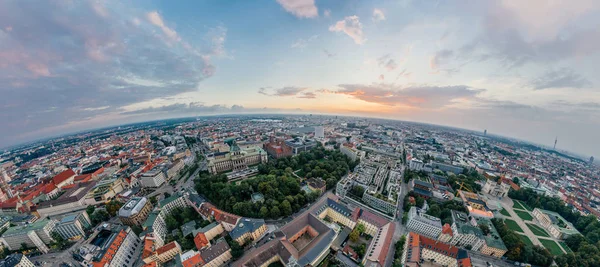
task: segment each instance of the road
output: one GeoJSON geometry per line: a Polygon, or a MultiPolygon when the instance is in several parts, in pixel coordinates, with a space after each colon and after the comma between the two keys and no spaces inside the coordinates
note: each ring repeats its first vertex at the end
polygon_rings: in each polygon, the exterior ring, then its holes
{"type": "Polygon", "coordinates": [[[495,267],[506,267],[515,266],[498,258],[497,258],[482,254],[478,252],[473,251],[469,251],[469,255],[471,256],[472,265],[475,266],[487,266],[487,262],[491,263],[495,267]]]}
{"type": "Polygon", "coordinates": [[[96,228],[93,233],[89,235],[88,239],[82,238],[77,241],[68,249],[54,253],[43,254],[35,257],[31,257],[30,259],[33,263],[38,262],[40,264],[36,266],[51,267],[58,267],[62,263],[68,263],[73,265],[71,266],[82,266],[79,262],[72,257],[73,252],[77,250],[80,246],[82,244],[87,242],[95,237],[98,232],[96,228]]]}
{"type": "Polygon", "coordinates": [[[392,244],[389,249],[388,256],[385,265],[386,267],[390,267],[393,263],[394,256],[395,250],[395,243],[399,240],[401,236],[406,234],[406,227],[402,224],[403,210],[403,202],[404,198],[408,192],[408,187],[406,183],[405,184],[403,180],[404,170],[403,166],[401,170],[401,175],[399,175],[400,183],[401,184],[400,189],[400,193],[398,194],[397,205],[397,215],[392,223],[395,223],[395,228],[394,235],[392,239],[392,244]]]}

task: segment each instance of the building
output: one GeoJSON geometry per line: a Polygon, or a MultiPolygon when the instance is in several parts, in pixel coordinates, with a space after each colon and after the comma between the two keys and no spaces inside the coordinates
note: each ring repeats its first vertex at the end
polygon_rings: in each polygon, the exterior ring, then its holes
{"type": "Polygon", "coordinates": [[[229,234],[233,240],[239,243],[237,244],[243,245],[249,241],[255,241],[260,239],[267,229],[264,219],[241,218],[235,228],[230,231],[229,234]]]}
{"type": "Polygon", "coordinates": [[[128,226],[110,231],[105,231],[106,235],[103,240],[98,240],[100,250],[98,254],[93,258],[93,267],[103,267],[132,266],[139,256],[138,257],[139,250],[141,247],[141,241],[135,233],[128,226]]]}
{"type": "Polygon", "coordinates": [[[205,202],[200,206],[199,212],[204,219],[211,221],[216,221],[220,223],[226,231],[231,231],[234,229],[241,217],[230,213],[225,212],[220,210],[210,203],[205,202]]]}
{"type": "Polygon", "coordinates": [[[167,229],[165,220],[171,213],[175,208],[184,208],[189,204],[185,197],[181,192],[178,192],[167,198],[160,201],[157,208],[149,214],[146,220],[142,226],[143,229],[152,234],[156,239],[156,246],[160,246],[164,245],[164,239],[167,233],[167,229]]]}
{"type": "Polygon", "coordinates": [[[11,219],[13,219],[9,216],[0,216],[0,232],[4,231],[4,230],[9,228],[11,223],[11,219]]]}
{"type": "Polygon", "coordinates": [[[540,225],[549,232],[552,237],[559,239],[565,239],[573,235],[579,234],[579,232],[571,223],[567,221],[558,213],[546,210],[535,208],[532,213],[532,214],[540,225]]]}
{"type": "Polygon", "coordinates": [[[144,197],[133,197],[121,207],[118,213],[119,218],[123,224],[131,226],[136,225],[142,225],[147,219],[152,210],[152,205],[148,199],[144,197]]]}
{"type": "Polygon", "coordinates": [[[247,266],[267,266],[272,263],[279,262],[285,265],[289,264],[303,266],[318,266],[321,261],[329,254],[329,249],[337,234],[334,230],[330,228],[321,220],[310,212],[305,212],[275,232],[275,239],[272,240],[254,250],[248,252],[241,258],[232,265],[236,267],[247,266]]]}
{"type": "Polygon", "coordinates": [[[149,264],[155,262],[163,264],[173,259],[178,255],[182,253],[180,245],[175,241],[168,243],[163,246],[156,248],[153,239],[148,238],[144,240],[144,249],[142,255],[142,259],[144,263],[149,264]]]}
{"type": "Polygon", "coordinates": [[[409,161],[409,169],[413,171],[421,171],[425,169],[425,165],[424,162],[415,158],[414,158],[409,161]]]}
{"type": "Polygon", "coordinates": [[[246,149],[242,149],[237,145],[234,142],[229,152],[219,152],[207,155],[208,167],[209,172],[213,174],[231,171],[238,171],[246,169],[250,166],[267,162],[267,154],[261,147],[251,147],[246,149]]]}
{"type": "Polygon", "coordinates": [[[209,247],[199,251],[200,257],[203,264],[202,267],[217,267],[224,266],[232,257],[230,248],[226,241],[221,239],[213,245],[209,247]]]}
{"type": "Polygon", "coordinates": [[[35,265],[24,255],[19,253],[15,253],[15,254],[8,255],[5,259],[0,260],[0,267],[35,267],[35,265]]]}
{"type": "Polygon", "coordinates": [[[292,148],[286,144],[284,140],[278,138],[276,139],[272,136],[271,136],[268,143],[265,143],[263,147],[268,154],[269,155],[274,158],[277,159],[285,157],[292,156],[293,154],[292,148]]]}
{"type": "Polygon", "coordinates": [[[510,184],[504,183],[503,183],[501,178],[496,181],[492,180],[493,179],[488,179],[482,189],[482,192],[484,192],[494,196],[503,197],[507,196],[508,192],[511,188],[510,184]]]}
{"type": "Polygon", "coordinates": [[[493,218],[494,216],[492,211],[488,207],[485,201],[480,198],[477,194],[460,190],[458,190],[459,195],[463,203],[467,209],[469,213],[469,215],[486,218],[493,218]]]}
{"type": "Polygon", "coordinates": [[[413,206],[409,209],[408,218],[406,225],[409,231],[415,232],[422,235],[432,238],[437,239],[442,232],[442,228],[441,219],[425,214],[425,211],[413,206]]]}
{"type": "Polygon", "coordinates": [[[214,222],[204,227],[193,231],[194,241],[197,249],[200,250],[211,245],[210,241],[221,235],[225,231],[222,225],[217,222],[214,222]]]}
{"type": "Polygon", "coordinates": [[[179,159],[170,164],[167,168],[166,175],[167,180],[171,180],[174,177],[183,169],[185,165],[183,160],[179,159]]]}
{"type": "Polygon", "coordinates": [[[91,181],[87,182],[78,183],[68,189],[59,197],[57,199],[40,202],[37,206],[37,212],[41,218],[45,217],[62,214],[84,209],[91,204],[96,204],[96,200],[87,198],[88,194],[95,187],[96,181],[91,181]]]}
{"type": "Polygon", "coordinates": [[[449,243],[453,245],[467,248],[471,250],[478,251],[483,245],[485,243],[483,239],[483,234],[480,228],[478,227],[476,222],[474,218],[469,216],[465,213],[451,210],[453,222],[451,227],[452,229],[452,239],[449,243]]]}
{"type": "Polygon", "coordinates": [[[467,251],[426,237],[410,231],[404,246],[401,262],[405,267],[432,266],[463,267],[471,267],[472,265],[470,258],[467,251]],[[421,265],[425,262],[435,263],[437,265],[421,265]]]}
{"type": "Polygon", "coordinates": [[[2,243],[7,245],[10,250],[19,250],[24,243],[29,247],[36,247],[41,253],[47,253],[50,249],[46,246],[55,240],[51,237],[56,224],[56,220],[42,219],[30,224],[19,226],[9,227],[2,236],[2,243]]]}
{"type": "Polygon", "coordinates": [[[73,170],[69,169],[66,170],[58,174],[52,178],[52,183],[54,183],[56,187],[61,188],[68,185],[73,184],[76,174],[73,170]]]}
{"type": "Polygon", "coordinates": [[[366,153],[363,151],[359,150],[352,145],[353,144],[347,144],[347,143],[340,146],[340,152],[347,156],[352,160],[355,161],[358,159],[362,159],[364,158],[366,153]]]}
{"type": "Polygon", "coordinates": [[[82,211],[77,213],[71,214],[64,217],[56,224],[54,231],[62,236],[65,240],[75,239],[79,239],[86,236],[86,230],[92,227],[91,221],[86,211],[82,211]]]}
{"type": "Polygon", "coordinates": [[[321,140],[324,139],[325,135],[324,134],[324,127],[322,126],[315,126],[314,129],[314,138],[317,139],[321,140]]]}
{"type": "Polygon", "coordinates": [[[353,228],[360,224],[365,225],[365,233],[373,237],[372,241],[367,249],[366,254],[361,263],[365,266],[381,267],[385,266],[394,231],[394,224],[380,216],[359,208],[351,209],[337,201],[336,197],[329,193],[327,197],[314,204],[310,209],[297,217],[274,233],[274,239],[255,249],[250,251],[231,265],[235,267],[246,266],[250,267],[265,266],[278,262],[287,266],[318,266],[329,253],[330,249],[339,249],[341,245],[353,228]]]}
{"type": "Polygon", "coordinates": [[[485,218],[477,218],[476,220],[478,225],[486,225],[490,232],[487,235],[483,234],[484,241],[485,241],[480,250],[481,253],[487,255],[495,257],[500,258],[507,252],[507,248],[501,238],[496,229],[491,222],[491,221],[485,218]]]}
{"type": "Polygon", "coordinates": [[[368,193],[364,193],[366,194],[363,194],[362,200],[369,206],[393,216],[395,213],[397,207],[397,203],[395,201],[393,202],[386,198],[388,197],[382,197],[386,199],[384,199],[374,196],[368,193]]]}
{"type": "Polygon", "coordinates": [[[457,166],[452,165],[438,162],[432,162],[431,165],[433,169],[438,169],[445,172],[449,172],[453,173],[457,175],[463,173],[464,169],[463,167],[457,166]]]}
{"type": "Polygon", "coordinates": [[[307,182],[308,188],[312,191],[317,191],[317,190],[323,193],[326,191],[326,181],[321,178],[311,178],[307,180],[307,182]]]}
{"type": "Polygon", "coordinates": [[[142,174],[140,180],[142,187],[155,188],[159,187],[167,181],[166,177],[162,170],[162,165],[157,165],[159,166],[156,166],[150,170],[142,174]]]}
{"type": "Polygon", "coordinates": [[[289,139],[284,142],[287,144],[290,148],[291,146],[294,155],[298,154],[302,152],[306,152],[317,146],[317,142],[313,140],[309,139],[297,138],[292,138],[294,139],[289,139]]]}

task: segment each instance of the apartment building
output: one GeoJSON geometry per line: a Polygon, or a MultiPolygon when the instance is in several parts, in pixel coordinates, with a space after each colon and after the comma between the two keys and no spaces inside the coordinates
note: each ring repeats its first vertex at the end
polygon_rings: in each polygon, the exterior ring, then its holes
{"type": "Polygon", "coordinates": [[[442,226],[440,218],[435,217],[425,214],[425,211],[413,206],[409,211],[408,216],[407,227],[410,231],[432,238],[437,239],[442,231],[442,226]]]}
{"type": "Polygon", "coordinates": [[[51,234],[54,230],[56,224],[56,220],[42,219],[30,224],[18,226],[10,227],[2,236],[3,243],[6,244],[9,250],[17,250],[21,248],[21,244],[25,244],[29,247],[36,247],[41,253],[46,253],[50,250],[47,245],[54,241],[51,234]]]}
{"type": "Polygon", "coordinates": [[[138,225],[142,225],[147,219],[152,210],[152,205],[148,199],[144,197],[133,197],[121,207],[118,213],[119,218],[122,223],[129,226],[138,225]]]}
{"type": "Polygon", "coordinates": [[[237,244],[244,245],[246,242],[260,239],[267,229],[264,219],[241,218],[235,228],[230,231],[229,234],[233,240],[239,243],[237,244]]]}
{"type": "Polygon", "coordinates": [[[111,267],[132,266],[137,259],[141,242],[138,236],[132,231],[130,227],[123,227],[112,232],[101,245],[101,251],[94,260],[93,265],[95,267],[111,267]]]}
{"type": "Polygon", "coordinates": [[[89,217],[85,211],[67,215],[62,218],[56,225],[54,231],[61,235],[65,239],[79,239],[86,236],[86,230],[91,227],[91,221],[89,217]]]}

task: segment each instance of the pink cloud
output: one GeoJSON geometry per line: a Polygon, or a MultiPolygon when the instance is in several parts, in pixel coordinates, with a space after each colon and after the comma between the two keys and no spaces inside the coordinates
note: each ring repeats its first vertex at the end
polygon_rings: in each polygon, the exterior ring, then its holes
{"type": "Polygon", "coordinates": [[[318,17],[318,10],[315,4],[315,0],[277,0],[278,3],[288,12],[299,18],[311,18],[318,17]]]}
{"type": "Polygon", "coordinates": [[[167,37],[173,41],[179,41],[181,40],[176,31],[166,26],[162,18],[158,13],[157,11],[147,12],[146,16],[149,22],[156,26],[160,28],[167,37]]]}
{"type": "Polygon", "coordinates": [[[366,40],[363,33],[362,29],[362,25],[359,20],[359,16],[353,15],[355,16],[349,16],[344,18],[344,20],[337,21],[336,24],[330,26],[328,31],[335,32],[342,32],[352,38],[356,44],[362,45],[366,40]]]}

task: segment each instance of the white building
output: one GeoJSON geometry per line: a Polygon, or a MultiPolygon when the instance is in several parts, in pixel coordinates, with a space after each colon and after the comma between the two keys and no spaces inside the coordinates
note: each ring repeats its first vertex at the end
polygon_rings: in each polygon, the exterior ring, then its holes
{"type": "Polygon", "coordinates": [[[315,126],[314,129],[315,129],[315,133],[314,138],[317,139],[324,139],[325,135],[324,137],[324,127],[322,126],[315,126]]]}
{"type": "Polygon", "coordinates": [[[15,253],[8,256],[4,259],[0,261],[0,266],[5,267],[35,267],[35,265],[24,255],[19,253],[15,253]]]}
{"type": "Polygon", "coordinates": [[[24,243],[29,247],[36,247],[41,252],[46,254],[49,250],[46,244],[50,244],[54,240],[51,235],[54,230],[56,224],[55,220],[42,219],[30,224],[19,226],[11,227],[3,234],[1,239],[3,244],[4,244],[11,250],[19,250],[24,243]]]}
{"type": "Polygon", "coordinates": [[[85,230],[91,227],[91,221],[89,217],[85,211],[74,214],[68,215],[62,218],[56,225],[54,231],[61,235],[65,240],[72,239],[78,239],[86,236],[85,230]]]}
{"type": "Polygon", "coordinates": [[[114,267],[129,266],[133,266],[137,259],[137,254],[141,245],[141,240],[128,226],[113,234],[108,238],[110,239],[103,248],[103,253],[99,259],[100,260],[94,262],[94,266],[114,267]]]}
{"type": "Polygon", "coordinates": [[[483,236],[483,232],[477,226],[477,224],[474,218],[470,217],[465,213],[452,210],[453,225],[451,226],[453,234],[452,240],[450,242],[452,245],[469,248],[470,249],[476,251],[480,250],[485,243],[483,236]]]}
{"type": "Polygon", "coordinates": [[[409,169],[413,171],[421,171],[425,169],[425,165],[423,161],[414,158],[410,160],[409,165],[409,169]]]}
{"type": "Polygon", "coordinates": [[[482,189],[482,192],[484,192],[494,196],[505,197],[508,193],[511,187],[510,185],[502,182],[502,179],[498,179],[498,181],[497,182],[491,179],[488,179],[482,189]]]}
{"type": "Polygon", "coordinates": [[[166,178],[164,174],[159,166],[158,166],[147,172],[142,174],[141,179],[141,181],[142,187],[146,187],[153,188],[159,187],[166,182],[166,178]]]}
{"type": "Polygon", "coordinates": [[[425,214],[426,212],[413,206],[409,211],[408,216],[407,227],[410,231],[415,232],[428,237],[434,238],[438,238],[438,237],[442,231],[441,219],[425,214]]]}

